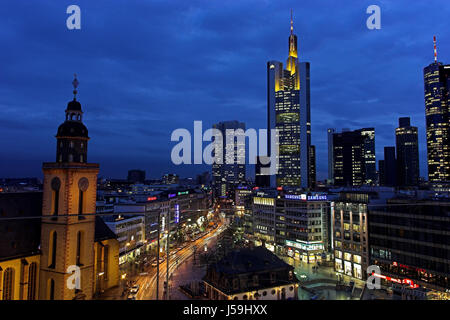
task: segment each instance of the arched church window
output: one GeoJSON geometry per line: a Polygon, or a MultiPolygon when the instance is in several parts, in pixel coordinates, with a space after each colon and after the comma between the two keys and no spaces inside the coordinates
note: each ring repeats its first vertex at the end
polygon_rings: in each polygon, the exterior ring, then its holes
{"type": "Polygon", "coordinates": [[[49,281],[48,298],[50,300],[55,300],[55,283],[54,279],[50,279],[49,281]]]}
{"type": "Polygon", "coordinates": [[[3,284],[3,297],[2,295],[3,300],[13,300],[14,298],[14,273],[15,273],[13,268],[7,268],[4,273],[3,284]]]}
{"type": "Polygon", "coordinates": [[[52,231],[51,230],[49,240],[50,238],[49,247],[49,268],[53,268],[54,269],[56,265],[56,260],[57,240],[57,235],[56,231],[52,231]]]}
{"type": "Polygon", "coordinates": [[[52,213],[53,215],[57,215],[59,210],[59,194],[61,183],[60,179],[58,177],[54,177],[51,181],[52,197],[53,208],[52,213]]]}
{"type": "Polygon", "coordinates": [[[79,219],[83,219],[85,218],[80,215],[84,213],[85,198],[85,193],[87,190],[89,186],[89,180],[86,178],[84,177],[80,179],[78,183],[79,191],[79,195],[78,212],[79,216],[78,217],[79,219]]]}
{"type": "Polygon", "coordinates": [[[77,234],[77,240],[76,259],[76,265],[78,266],[82,266],[82,260],[84,244],[84,240],[83,233],[82,231],[78,231],[77,234]]]}
{"type": "Polygon", "coordinates": [[[27,299],[30,300],[35,300],[36,294],[37,271],[37,263],[33,262],[32,264],[31,262],[28,272],[28,288],[27,299]]]}

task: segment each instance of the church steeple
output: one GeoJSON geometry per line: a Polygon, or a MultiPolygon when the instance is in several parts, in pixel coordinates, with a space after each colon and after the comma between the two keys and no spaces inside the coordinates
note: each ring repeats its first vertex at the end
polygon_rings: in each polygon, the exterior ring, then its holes
{"type": "MultiPolygon", "coordinates": [[[[95,262],[104,259],[104,251],[98,251],[98,247],[95,241],[95,218],[92,214],[96,212],[96,190],[99,165],[95,163],[88,163],[87,155],[88,131],[82,122],[82,114],[81,105],[77,100],[77,93],[78,81],[76,75],[72,84],[74,97],[68,104],[66,110],[66,119],[59,127],[56,137],[57,141],[56,162],[47,162],[43,164],[44,181],[43,186],[43,198],[41,232],[40,289],[39,295],[40,299],[56,300],[72,300],[84,295],[87,299],[91,299],[94,291],[105,284],[97,276],[101,270],[95,262]],[[77,273],[78,281],[72,278],[77,273]]],[[[106,250],[107,245],[101,243],[102,250],[106,250]]],[[[109,271],[108,280],[115,276],[109,271]]],[[[111,260],[111,264],[116,263],[111,260]]]]}
{"type": "Polygon", "coordinates": [[[60,125],[56,136],[57,140],[57,147],[56,162],[70,162],[87,163],[87,143],[89,139],[88,135],[88,131],[86,127],[82,122],[82,116],[83,114],[80,102],[76,101],[77,89],[79,83],[76,74],[72,83],[74,88],[73,92],[74,96],[73,100],[69,102],[65,111],[66,116],[65,118],[65,122],[60,125]]]}

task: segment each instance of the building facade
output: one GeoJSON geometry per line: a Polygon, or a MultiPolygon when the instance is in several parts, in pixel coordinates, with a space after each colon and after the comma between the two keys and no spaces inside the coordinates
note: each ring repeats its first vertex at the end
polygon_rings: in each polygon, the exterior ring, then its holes
{"type": "Polygon", "coordinates": [[[369,251],[367,215],[368,211],[369,194],[362,192],[346,192],[341,194],[340,197],[336,202],[332,203],[331,210],[332,232],[332,243],[334,251],[335,271],[358,279],[366,279],[367,275],[366,271],[369,264],[369,251]]]}
{"type": "Polygon", "coordinates": [[[206,294],[209,300],[286,300],[297,299],[298,293],[298,281],[294,275],[293,268],[264,247],[257,247],[253,248],[244,248],[231,252],[218,262],[209,266],[203,279],[206,289],[206,294]]]}
{"type": "Polygon", "coordinates": [[[333,144],[333,134],[336,133],[336,129],[332,128],[328,128],[330,129],[327,129],[327,137],[328,157],[328,184],[334,185],[334,162],[333,149],[334,151],[333,144]]]}
{"type": "Polygon", "coordinates": [[[433,183],[450,182],[450,157],[449,134],[449,117],[450,95],[450,65],[445,65],[438,61],[435,55],[435,61],[423,69],[424,78],[424,86],[426,126],[428,173],[428,180],[433,183]]]}
{"type": "Polygon", "coordinates": [[[399,126],[396,130],[396,141],[397,163],[397,182],[399,186],[418,186],[420,174],[419,167],[419,159],[418,136],[418,128],[410,125],[410,117],[399,118],[399,126]]]}
{"type": "MultiPolygon", "coordinates": [[[[421,200],[397,197],[389,200],[385,206],[375,208],[369,212],[369,222],[370,254],[371,263],[380,267],[382,275],[391,277],[396,282],[412,288],[422,288],[428,290],[428,297],[432,299],[450,299],[450,282],[449,278],[450,272],[450,203],[445,200],[421,200]]],[[[385,284],[392,286],[393,282],[385,282],[385,284]]]]}
{"type": "MultiPolygon", "coordinates": [[[[44,181],[42,194],[4,194],[10,204],[5,208],[0,201],[0,212],[8,217],[18,210],[19,216],[26,213],[30,216],[42,217],[34,222],[29,221],[21,222],[23,228],[16,229],[15,223],[2,223],[6,228],[6,241],[0,241],[0,285],[1,291],[0,298],[4,300],[26,299],[55,300],[91,299],[97,294],[107,289],[118,285],[119,278],[118,263],[118,243],[114,234],[110,232],[101,219],[95,217],[98,164],[87,163],[87,143],[89,139],[87,129],[82,122],[81,104],[75,98],[67,105],[65,122],[58,127],[57,136],[56,162],[48,162],[43,164],[44,181]],[[8,237],[12,227],[16,230],[13,243],[8,237]],[[23,239],[23,243],[14,242],[23,239]],[[73,286],[68,285],[72,281],[73,286]]],[[[74,83],[76,96],[77,79],[74,83]]]]}
{"type": "Polygon", "coordinates": [[[387,186],[394,187],[398,185],[397,181],[398,173],[398,165],[396,157],[395,147],[391,146],[386,146],[388,147],[384,147],[384,186],[387,186]]]}
{"type": "Polygon", "coordinates": [[[239,184],[245,183],[246,174],[245,163],[245,124],[237,121],[225,121],[213,125],[213,129],[218,129],[221,133],[223,138],[221,141],[214,139],[214,158],[215,160],[212,166],[212,184],[214,196],[215,198],[234,199],[234,191],[239,184]],[[227,143],[227,131],[230,135],[234,135],[232,143],[227,143]]]}
{"type": "MultiPolygon", "coordinates": [[[[310,110],[310,62],[298,62],[297,37],[293,32],[293,22],[291,18],[291,32],[289,38],[289,55],[284,69],[283,63],[276,61],[268,61],[267,66],[267,77],[268,129],[278,129],[278,174],[271,179],[271,187],[293,186],[307,188],[311,185],[309,172],[310,168],[311,127],[310,110]]],[[[268,139],[269,143],[268,150],[271,150],[270,139],[268,139]]]]}
{"type": "Polygon", "coordinates": [[[370,185],[375,183],[377,179],[376,169],[375,148],[375,132],[373,128],[365,128],[352,131],[344,131],[340,133],[333,133],[333,164],[334,184],[340,186],[357,186],[365,184],[370,185]]]}
{"type": "Polygon", "coordinates": [[[330,250],[328,226],[329,224],[329,204],[326,195],[314,194],[295,194],[271,191],[269,192],[257,192],[253,199],[253,223],[255,244],[264,246],[275,253],[286,254],[294,258],[308,263],[312,263],[326,259],[326,253],[330,250]]]}

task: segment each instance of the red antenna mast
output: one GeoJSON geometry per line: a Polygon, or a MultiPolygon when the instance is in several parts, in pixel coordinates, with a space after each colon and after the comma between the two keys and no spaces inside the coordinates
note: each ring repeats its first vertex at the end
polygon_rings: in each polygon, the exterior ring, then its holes
{"type": "Polygon", "coordinates": [[[434,60],[436,64],[437,62],[437,51],[436,40],[436,36],[433,37],[434,47],[434,60]]]}

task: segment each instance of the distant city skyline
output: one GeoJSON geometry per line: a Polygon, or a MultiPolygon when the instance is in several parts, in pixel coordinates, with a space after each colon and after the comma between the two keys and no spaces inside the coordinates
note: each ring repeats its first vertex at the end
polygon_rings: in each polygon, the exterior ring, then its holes
{"type": "MultiPolygon", "coordinates": [[[[411,123],[418,127],[421,176],[427,177],[423,68],[433,62],[433,35],[437,35],[438,61],[449,64],[450,36],[444,32],[450,9],[444,5],[438,10],[426,3],[391,3],[381,5],[383,26],[380,30],[368,30],[365,26],[367,1],[357,5],[330,2],[310,3],[264,3],[255,0],[242,3],[217,4],[200,2],[149,3],[133,2],[108,6],[106,2],[80,2],[83,20],[81,30],[68,30],[65,26],[65,5],[48,2],[25,3],[6,1],[0,5],[0,39],[3,46],[11,49],[0,52],[3,66],[0,82],[0,134],[1,138],[0,177],[42,177],[41,162],[54,161],[55,140],[47,137],[56,135],[55,128],[64,120],[63,111],[72,97],[72,75],[76,72],[80,81],[78,99],[83,106],[85,124],[90,130],[90,162],[101,163],[100,176],[125,179],[129,169],[145,169],[148,178],[158,178],[169,172],[192,177],[209,169],[208,165],[176,166],[170,163],[170,134],[174,129],[182,127],[192,131],[193,120],[203,120],[205,128],[219,121],[235,120],[246,123],[247,127],[262,128],[266,127],[266,62],[275,57],[285,57],[290,10],[294,12],[295,28],[301,47],[300,62],[311,61],[311,116],[312,144],[316,146],[317,180],[327,178],[327,129],[375,127],[376,161],[383,159],[384,146],[395,145],[395,130],[399,117],[411,117],[411,123]]],[[[247,169],[247,175],[253,177],[252,170],[247,169]]]]}

